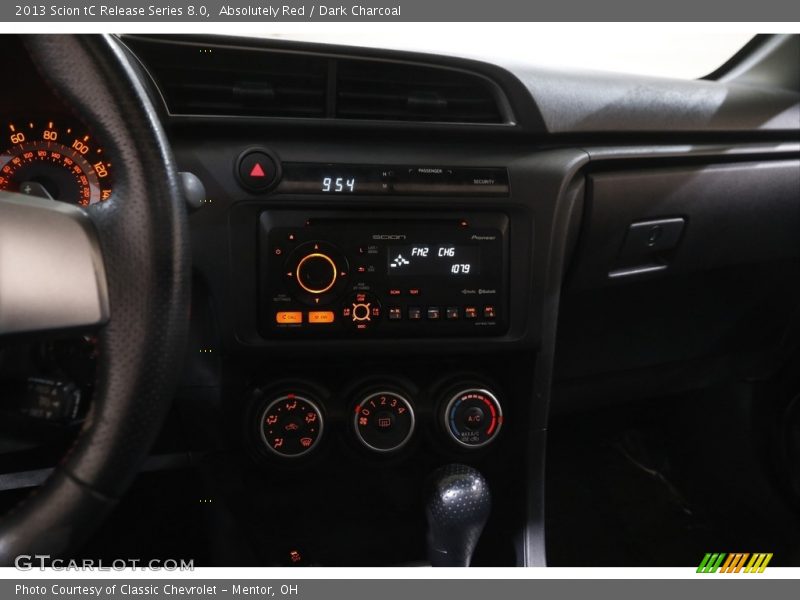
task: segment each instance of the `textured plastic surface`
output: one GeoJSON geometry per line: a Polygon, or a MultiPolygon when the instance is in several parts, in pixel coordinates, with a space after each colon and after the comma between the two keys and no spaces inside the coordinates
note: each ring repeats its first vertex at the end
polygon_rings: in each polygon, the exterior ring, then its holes
{"type": "Polygon", "coordinates": [[[590,220],[586,224],[571,280],[572,289],[590,288],[609,284],[608,274],[616,269],[640,266],[636,259],[625,255],[623,246],[630,223],[668,218],[684,218],[686,223],[680,245],[666,258],[670,274],[703,271],[732,265],[754,263],[793,257],[800,254],[797,233],[800,229],[800,214],[797,203],[800,192],[800,163],[796,160],[742,162],[694,167],[657,168],[598,173],[590,176],[590,220]]]}
{"type": "Polygon", "coordinates": [[[452,464],[439,468],[432,476],[432,487],[426,507],[426,516],[428,523],[428,542],[429,558],[433,566],[469,566],[474,552],[491,510],[491,494],[486,480],[475,468],[459,464],[452,464]]]}
{"type": "Polygon", "coordinates": [[[530,92],[542,116],[547,132],[554,134],[576,133],[683,132],[721,132],[771,130],[796,131],[800,120],[800,94],[789,90],[767,89],[732,82],[696,81],[579,71],[560,72],[522,68],[514,71],[530,92]]]}

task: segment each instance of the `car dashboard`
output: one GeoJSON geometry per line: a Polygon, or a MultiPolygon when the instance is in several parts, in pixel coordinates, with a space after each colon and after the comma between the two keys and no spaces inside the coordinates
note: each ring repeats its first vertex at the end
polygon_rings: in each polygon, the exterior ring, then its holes
{"type": "MultiPolygon", "coordinates": [[[[121,35],[116,40],[135,64],[170,141],[187,199],[193,276],[190,339],[171,415],[140,477],[147,506],[172,506],[120,513],[130,522],[184,521],[186,530],[164,526],[172,545],[185,534],[203,564],[408,565],[426,560],[426,500],[433,472],[451,463],[479,470],[491,490],[493,507],[472,564],[484,566],[538,566],[576,560],[549,515],[572,519],[565,496],[581,496],[581,477],[591,477],[591,460],[561,471],[559,460],[592,435],[569,423],[583,414],[605,430],[624,406],[692,417],[692,404],[673,400],[699,391],[779,380],[789,398],[795,382],[783,375],[796,359],[800,297],[800,91],[755,83],[741,64],[708,80],[684,81],[596,73],[554,72],[446,56],[217,36],[121,35]]],[[[40,482],[80,425],[91,402],[96,339],[64,336],[39,345],[22,340],[0,347],[2,396],[6,422],[0,480],[8,504],[40,482]]],[[[28,63],[20,37],[2,37],[17,83],[0,105],[6,138],[0,163],[0,187],[87,206],[113,196],[114,157],[28,63]]],[[[773,54],[797,51],[797,35],[759,42],[773,54]]],[[[107,554],[114,538],[114,518],[89,551],[107,554]]],[[[138,553],[155,552],[132,531],[129,542],[138,553]]]]}

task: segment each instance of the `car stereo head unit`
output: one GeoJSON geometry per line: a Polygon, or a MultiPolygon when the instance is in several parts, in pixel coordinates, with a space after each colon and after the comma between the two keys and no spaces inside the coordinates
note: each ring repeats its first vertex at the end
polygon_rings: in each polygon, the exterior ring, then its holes
{"type": "Polygon", "coordinates": [[[502,335],[507,329],[508,217],[498,213],[453,214],[377,213],[265,210],[260,216],[260,329],[266,337],[433,337],[502,335]]]}

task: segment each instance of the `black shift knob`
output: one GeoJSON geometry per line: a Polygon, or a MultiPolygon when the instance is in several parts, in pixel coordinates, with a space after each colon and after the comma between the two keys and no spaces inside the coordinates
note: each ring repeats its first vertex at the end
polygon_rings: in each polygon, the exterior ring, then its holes
{"type": "Polygon", "coordinates": [[[433,566],[469,566],[479,538],[489,517],[491,506],[491,495],[487,482],[480,472],[468,466],[457,464],[451,464],[438,469],[431,475],[431,486],[426,507],[426,516],[428,524],[427,542],[429,558],[433,566]]]}

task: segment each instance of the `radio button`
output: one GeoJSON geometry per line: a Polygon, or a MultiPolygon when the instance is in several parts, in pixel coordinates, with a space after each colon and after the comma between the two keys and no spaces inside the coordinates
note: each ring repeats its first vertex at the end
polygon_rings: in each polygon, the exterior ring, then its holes
{"type": "Polygon", "coordinates": [[[472,306],[469,306],[464,308],[464,314],[466,319],[477,319],[478,315],[478,311],[476,307],[472,306]]]}
{"type": "Polygon", "coordinates": [[[427,312],[427,316],[428,320],[439,320],[440,316],[440,311],[439,307],[428,307],[427,312]]]}
{"type": "Polygon", "coordinates": [[[334,312],[330,311],[310,311],[308,314],[308,322],[311,324],[322,324],[333,323],[335,318],[334,312]]]}
{"type": "Polygon", "coordinates": [[[446,310],[446,320],[455,320],[459,319],[460,315],[460,311],[458,307],[448,307],[446,310]]]}
{"type": "Polygon", "coordinates": [[[483,311],[483,317],[488,319],[492,319],[496,318],[496,314],[495,307],[490,305],[491,306],[484,306],[483,311]]]}
{"type": "Polygon", "coordinates": [[[367,321],[371,320],[371,312],[369,303],[354,303],[352,307],[352,320],[355,322],[363,321],[367,321]]]}
{"type": "Polygon", "coordinates": [[[421,308],[417,307],[408,307],[408,316],[409,320],[420,320],[422,317],[422,312],[421,308]]]}
{"type": "Polygon", "coordinates": [[[412,296],[419,296],[420,294],[420,289],[416,288],[411,288],[413,289],[409,289],[408,293],[412,296]]]}
{"type": "Polygon", "coordinates": [[[276,313],[276,322],[279,324],[299,324],[303,322],[303,313],[300,311],[281,311],[276,313]]]}
{"type": "Polygon", "coordinates": [[[363,330],[371,327],[377,321],[379,321],[382,315],[380,303],[377,298],[370,294],[364,293],[357,293],[351,297],[349,303],[344,306],[342,310],[342,317],[357,329],[363,330]]]}
{"type": "Polygon", "coordinates": [[[390,307],[388,312],[388,316],[389,320],[402,320],[402,309],[399,307],[390,307]]]}

